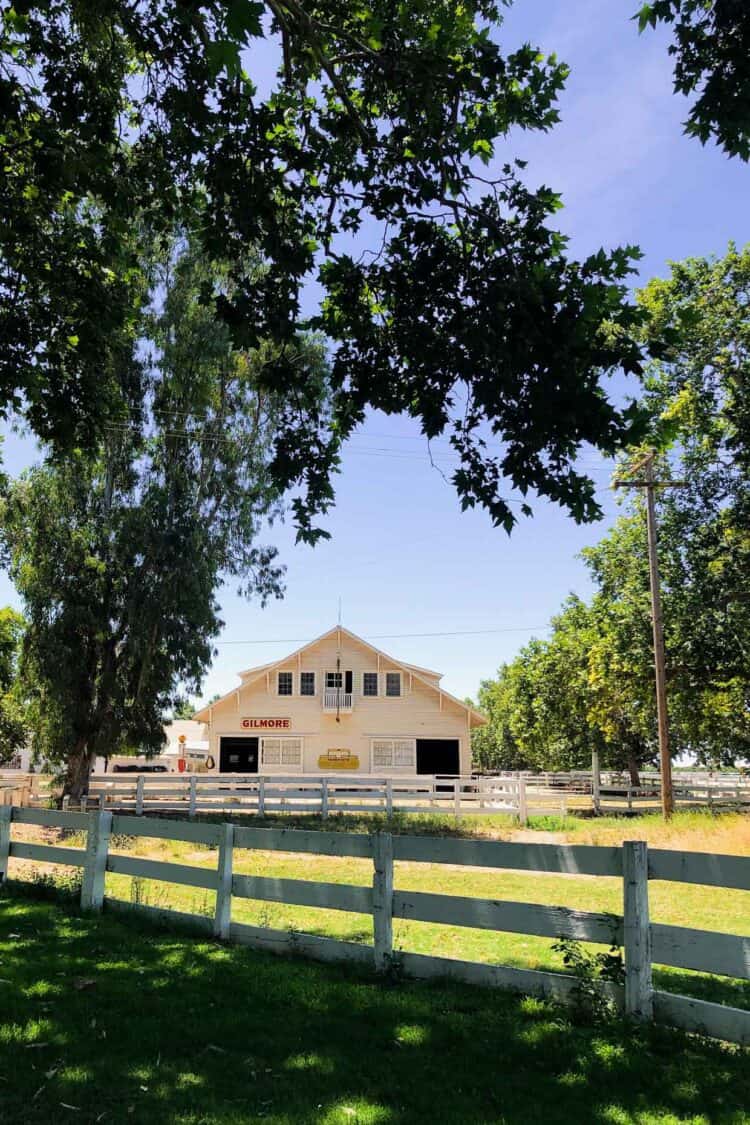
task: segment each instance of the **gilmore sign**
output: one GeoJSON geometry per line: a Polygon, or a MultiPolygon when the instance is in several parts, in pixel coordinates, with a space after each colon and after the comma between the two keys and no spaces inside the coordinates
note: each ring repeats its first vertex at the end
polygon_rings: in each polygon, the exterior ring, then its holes
{"type": "Polygon", "coordinates": [[[246,729],[275,730],[287,730],[291,728],[291,720],[288,718],[243,718],[241,722],[241,728],[246,729]]]}

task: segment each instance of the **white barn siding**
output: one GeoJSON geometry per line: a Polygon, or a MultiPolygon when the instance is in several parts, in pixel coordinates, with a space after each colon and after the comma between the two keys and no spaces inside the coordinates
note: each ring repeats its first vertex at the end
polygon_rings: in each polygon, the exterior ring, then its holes
{"type": "Polygon", "coordinates": [[[289,719],[289,728],[278,733],[282,737],[303,738],[303,760],[301,768],[261,765],[262,773],[332,773],[330,766],[320,766],[318,759],[332,749],[347,750],[360,758],[356,772],[383,775],[413,774],[416,768],[390,769],[372,765],[372,742],[374,738],[413,739],[458,739],[461,773],[471,772],[470,723],[473,727],[485,721],[462,703],[439,691],[437,674],[418,673],[379,652],[344,629],[334,630],[295,655],[265,669],[249,673],[236,690],[199,713],[200,720],[208,720],[210,750],[216,769],[220,768],[220,737],[265,736],[263,731],[242,729],[243,718],[289,719]],[[350,670],[353,675],[353,709],[338,716],[322,710],[325,673],[335,671],[338,655],[342,674],[350,670]],[[363,696],[363,672],[380,672],[378,698],[363,696]],[[401,672],[401,697],[385,697],[385,672],[401,672]],[[300,696],[300,672],[316,672],[315,696],[300,696]],[[294,692],[293,696],[278,695],[278,672],[292,672],[294,692]]]}

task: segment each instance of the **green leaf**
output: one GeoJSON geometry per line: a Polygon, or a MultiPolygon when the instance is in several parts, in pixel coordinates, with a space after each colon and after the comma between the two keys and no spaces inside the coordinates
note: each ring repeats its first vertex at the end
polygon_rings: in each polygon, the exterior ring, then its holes
{"type": "Polygon", "coordinates": [[[227,10],[226,24],[227,30],[230,36],[242,43],[247,42],[250,38],[262,36],[263,32],[261,18],[264,11],[264,5],[253,0],[231,0],[227,10]]]}
{"type": "Polygon", "coordinates": [[[241,72],[240,53],[237,43],[232,40],[216,40],[209,43],[206,48],[206,58],[212,73],[214,77],[218,76],[224,69],[230,77],[237,77],[241,72]]]}

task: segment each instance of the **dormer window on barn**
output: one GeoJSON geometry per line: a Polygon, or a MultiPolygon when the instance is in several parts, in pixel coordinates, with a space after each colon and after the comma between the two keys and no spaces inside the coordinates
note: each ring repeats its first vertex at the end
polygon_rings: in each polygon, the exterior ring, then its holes
{"type": "Polygon", "coordinates": [[[401,687],[401,672],[386,672],[386,678],[385,693],[387,697],[398,697],[402,694],[401,687]]]}

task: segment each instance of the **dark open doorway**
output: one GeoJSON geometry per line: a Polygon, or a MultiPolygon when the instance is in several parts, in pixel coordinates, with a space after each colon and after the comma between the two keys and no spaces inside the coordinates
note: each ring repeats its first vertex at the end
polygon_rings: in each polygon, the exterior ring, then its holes
{"type": "Polygon", "coordinates": [[[425,774],[456,775],[460,773],[459,739],[417,739],[416,745],[417,765],[417,774],[425,774]]]}
{"type": "Polygon", "coordinates": [[[255,737],[220,737],[219,772],[244,773],[257,773],[259,764],[259,739],[255,737]]]}

